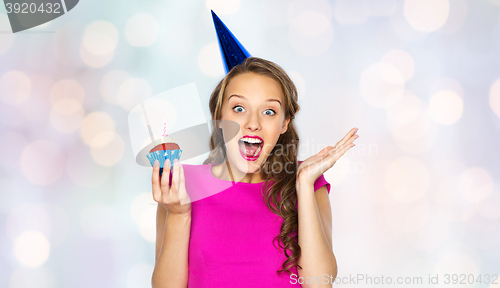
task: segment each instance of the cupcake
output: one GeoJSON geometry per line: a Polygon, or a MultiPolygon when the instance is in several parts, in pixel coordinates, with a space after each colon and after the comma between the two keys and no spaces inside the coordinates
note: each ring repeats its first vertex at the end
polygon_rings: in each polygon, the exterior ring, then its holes
{"type": "Polygon", "coordinates": [[[171,165],[171,171],[174,163],[174,159],[180,159],[182,152],[178,144],[176,144],[173,138],[165,135],[155,141],[155,147],[151,149],[149,154],[146,155],[150,162],[153,167],[155,160],[158,160],[160,164],[160,175],[162,175],[164,162],[165,162],[167,158],[170,159],[171,165]]]}

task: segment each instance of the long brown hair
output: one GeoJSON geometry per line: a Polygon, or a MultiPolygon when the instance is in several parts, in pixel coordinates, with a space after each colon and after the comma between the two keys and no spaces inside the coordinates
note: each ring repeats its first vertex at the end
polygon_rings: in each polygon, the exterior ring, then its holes
{"type": "MultiPolygon", "coordinates": [[[[273,245],[278,249],[274,244],[275,240],[283,250],[287,259],[282,265],[282,269],[278,270],[278,274],[285,271],[291,274],[289,269],[296,265],[301,269],[297,262],[301,254],[301,249],[298,243],[298,212],[296,207],[297,201],[296,186],[297,158],[299,139],[293,120],[300,107],[297,103],[298,97],[295,85],[283,69],[278,65],[270,61],[256,57],[248,57],[242,63],[232,68],[229,72],[218,84],[212,93],[209,102],[210,111],[213,120],[220,120],[222,116],[222,109],[225,89],[232,78],[240,74],[252,72],[274,79],[281,87],[284,97],[284,103],[285,119],[290,119],[286,132],[280,135],[277,143],[263,165],[262,169],[265,181],[262,192],[264,202],[271,211],[284,219],[280,232],[273,240],[273,245]],[[268,193],[263,192],[268,189],[269,181],[273,182],[268,193]],[[275,171],[275,164],[281,168],[275,171]]],[[[217,121],[212,121],[212,132],[210,142],[210,154],[203,164],[216,163],[223,163],[226,159],[226,149],[221,128],[217,127],[217,121]]]]}

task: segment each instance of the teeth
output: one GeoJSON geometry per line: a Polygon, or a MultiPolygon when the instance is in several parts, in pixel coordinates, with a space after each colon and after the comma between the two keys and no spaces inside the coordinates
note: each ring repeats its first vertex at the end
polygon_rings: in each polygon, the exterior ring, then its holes
{"type": "Polygon", "coordinates": [[[244,138],[240,140],[247,142],[248,143],[262,143],[262,141],[260,139],[256,138],[244,138]]]}
{"type": "Polygon", "coordinates": [[[260,145],[253,156],[254,157],[258,154],[261,149],[261,147],[260,145]]]}

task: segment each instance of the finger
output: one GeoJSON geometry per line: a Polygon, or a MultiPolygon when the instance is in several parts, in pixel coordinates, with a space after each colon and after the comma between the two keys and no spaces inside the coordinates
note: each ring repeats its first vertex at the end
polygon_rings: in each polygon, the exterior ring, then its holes
{"type": "Polygon", "coordinates": [[[330,159],[334,159],[334,161],[336,161],[342,156],[351,148],[355,146],[355,144],[351,143],[345,143],[345,144],[341,146],[333,152],[328,154],[328,156],[332,155],[336,155],[330,159]]]}
{"type": "Polygon", "coordinates": [[[156,159],[153,166],[152,181],[152,188],[153,198],[157,203],[161,198],[161,190],[159,176],[159,171],[160,167],[158,159],[157,161],[156,159]]]}
{"type": "Polygon", "coordinates": [[[348,141],[358,130],[358,128],[352,128],[335,146],[336,149],[348,141]]]}
{"type": "Polygon", "coordinates": [[[178,194],[173,197],[177,196],[177,199],[179,199],[179,177],[180,171],[179,173],[180,168],[180,164],[178,159],[174,159],[173,171],[172,182],[173,182],[172,187],[176,189],[172,192],[178,194]]]}
{"type": "Polygon", "coordinates": [[[348,145],[350,144],[360,136],[356,134],[355,134],[351,136],[348,140],[343,143],[343,145],[348,145]]]}
{"type": "Polygon", "coordinates": [[[180,166],[180,175],[179,177],[180,181],[180,185],[179,194],[181,201],[181,205],[191,203],[190,197],[189,196],[185,188],[185,181],[183,165],[181,163],[180,166]]]}
{"type": "Polygon", "coordinates": [[[162,192],[166,194],[163,196],[169,196],[170,191],[170,185],[169,181],[170,169],[171,163],[170,165],[170,160],[167,158],[164,163],[163,168],[163,174],[161,180],[161,182],[162,192]]]}

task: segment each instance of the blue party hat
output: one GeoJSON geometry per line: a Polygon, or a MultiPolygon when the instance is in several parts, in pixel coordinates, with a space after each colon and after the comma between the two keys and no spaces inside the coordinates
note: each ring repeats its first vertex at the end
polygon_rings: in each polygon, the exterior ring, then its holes
{"type": "Polygon", "coordinates": [[[211,10],[213,20],[217,35],[222,58],[224,62],[226,74],[235,66],[242,63],[245,59],[252,56],[248,52],[219,18],[214,12],[215,11],[211,10]]]}

